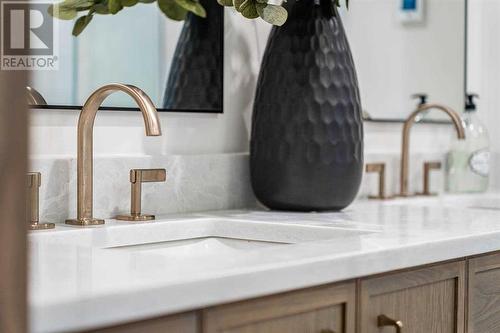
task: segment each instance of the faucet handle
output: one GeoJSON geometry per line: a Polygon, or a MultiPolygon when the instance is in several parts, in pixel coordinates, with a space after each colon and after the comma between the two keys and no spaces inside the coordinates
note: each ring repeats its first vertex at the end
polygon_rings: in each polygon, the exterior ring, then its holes
{"type": "Polygon", "coordinates": [[[154,215],[146,214],[141,214],[141,201],[142,183],[147,182],[164,182],[166,179],[166,169],[131,169],[130,172],[131,194],[131,210],[129,215],[120,215],[116,216],[116,220],[133,221],[147,221],[156,219],[154,215]]]}
{"type": "Polygon", "coordinates": [[[374,196],[369,196],[370,199],[388,199],[390,198],[386,196],[385,189],[385,163],[368,163],[367,165],[366,163],[365,171],[368,173],[372,172],[374,173],[378,173],[379,176],[378,195],[374,196]]]}
{"type": "Polygon", "coordinates": [[[130,183],[152,182],[162,182],[166,180],[166,170],[164,169],[132,169],[130,172],[130,183]]]}
{"type": "Polygon", "coordinates": [[[28,230],[38,230],[53,229],[56,225],[53,223],[39,223],[39,189],[41,185],[41,173],[37,172],[29,172],[26,177],[27,185],[27,192],[28,190],[26,201],[26,214],[28,225],[28,230]]]}
{"type": "Polygon", "coordinates": [[[442,165],[441,162],[437,161],[433,161],[429,162],[425,162],[423,166],[423,191],[417,195],[432,196],[436,195],[435,193],[431,193],[430,188],[430,172],[433,170],[437,170],[441,169],[442,165]]]}

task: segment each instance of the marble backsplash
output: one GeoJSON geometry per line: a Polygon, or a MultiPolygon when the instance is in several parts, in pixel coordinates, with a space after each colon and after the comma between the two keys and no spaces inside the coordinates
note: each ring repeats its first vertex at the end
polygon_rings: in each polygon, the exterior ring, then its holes
{"type": "MultiPolygon", "coordinates": [[[[142,189],[142,212],[159,215],[163,214],[255,207],[256,201],[250,186],[248,159],[247,154],[212,154],[208,155],[134,156],[94,157],[94,217],[111,218],[120,213],[130,212],[130,193],[129,170],[133,168],[165,168],[167,172],[167,181],[160,183],[144,183],[142,189]]],[[[45,156],[30,158],[30,171],[42,172],[42,184],[40,190],[40,222],[60,222],[76,216],[76,158],[45,156]]]]}
{"type": "MultiPolygon", "coordinates": [[[[120,213],[130,212],[130,193],[129,170],[133,168],[165,168],[167,172],[167,181],[162,183],[143,183],[142,202],[142,212],[156,215],[214,210],[253,208],[258,205],[251,189],[249,171],[249,158],[247,153],[229,154],[146,156],[122,156],[104,157],[96,156],[94,160],[94,217],[111,218],[120,213]]],[[[62,222],[67,218],[76,217],[76,159],[72,157],[45,156],[31,158],[30,171],[42,172],[42,184],[40,190],[40,222],[62,222]]],[[[422,190],[422,170],[424,161],[443,161],[443,169],[431,173],[431,190],[440,193],[444,188],[444,154],[411,155],[410,178],[410,190],[414,192],[422,190]]],[[[399,186],[399,155],[390,153],[370,153],[365,155],[365,163],[386,162],[386,184],[387,194],[397,193],[399,186]]],[[[371,194],[376,194],[378,187],[378,175],[365,173],[358,197],[363,198],[371,194]]],[[[493,164],[498,165],[495,161],[500,162],[500,158],[493,158],[493,164]]],[[[492,182],[493,186],[498,182],[494,176],[492,182]]]]}

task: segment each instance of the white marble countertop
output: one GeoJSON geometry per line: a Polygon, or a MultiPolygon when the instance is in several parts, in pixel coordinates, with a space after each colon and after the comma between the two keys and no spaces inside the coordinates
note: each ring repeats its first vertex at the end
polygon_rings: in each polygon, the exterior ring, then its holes
{"type": "Polygon", "coordinates": [[[105,226],[94,228],[77,228],[58,225],[55,230],[29,233],[30,252],[29,311],[32,332],[67,332],[106,326],[128,321],[132,321],[301,288],[462,257],[500,250],[500,194],[486,194],[389,201],[359,201],[341,213],[298,213],[251,211],[224,211],[159,217],[156,222],[148,224],[129,224],[108,220],[105,226]],[[287,239],[275,225],[292,224],[305,238],[314,237],[322,239],[278,246],[265,246],[237,252],[231,252],[215,261],[203,260],[204,247],[196,248],[200,253],[200,257],[175,257],[161,252],[149,251],[140,252],[113,250],[109,247],[124,245],[130,239],[153,239],[157,242],[162,242],[162,234],[188,220],[192,223],[182,233],[195,235],[210,226],[222,233],[232,232],[237,234],[239,230],[268,223],[269,233],[287,239]],[[328,230],[343,236],[328,239],[328,230]],[[224,221],[236,221],[229,232],[224,221]]]}

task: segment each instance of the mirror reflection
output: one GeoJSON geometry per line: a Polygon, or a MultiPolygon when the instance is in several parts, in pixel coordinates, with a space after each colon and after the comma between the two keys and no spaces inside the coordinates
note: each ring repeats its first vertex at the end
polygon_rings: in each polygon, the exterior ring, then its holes
{"type": "MultiPolygon", "coordinates": [[[[96,15],[92,21],[78,37],[71,35],[75,20],[56,20],[59,27],[58,39],[59,47],[58,70],[46,71],[34,71],[29,85],[38,91],[46,100],[49,107],[70,106],[81,106],[92,92],[100,86],[114,82],[125,82],[139,87],[149,95],[159,110],[207,112],[222,112],[223,48],[223,7],[210,0],[202,0],[207,19],[188,12],[186,21],[175,21],[165,17],[155,4],[140,3],[132,7],[128,7],[117,15],[96,15]]],[[[126,94],[115,94],[105,100],[103,106],[123,109],[136,106],[126,94]]]]}
{"type": "MultiPolygon", "coordinates": [[[[341,12],[357,71],[363,109],[374,119],[404,119],[415,109],[419,100],[410,96],[417,94],[427,94],[429,102],[445,103],[458,111],[463,110],[464,100],[465,56],[465,0],[438,0],[416,1],[388,0],[356,0],[350,2],[348,11],[343,7],[341,12]]],[[[429,113],[430,117],[439,116],[439,113],[429,113]]]]}

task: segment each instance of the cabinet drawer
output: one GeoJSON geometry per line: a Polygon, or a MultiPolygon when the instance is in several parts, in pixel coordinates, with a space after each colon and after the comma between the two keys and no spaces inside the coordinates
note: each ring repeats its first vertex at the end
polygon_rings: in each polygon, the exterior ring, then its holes
{"type": "Polygon", "coordinates": [[[216,307],[205,310],[203,314],[203,328],[206,333],[224,332],[229,333],[274,333],[278,332],[297,333],[319,333],[324,332],[347,333],[354,333],[355,309],[355,282],[343,284],[321,287],[304,290],[216,307]]]}
{"type": "Polygon", "coordinates": [[[469,297],[468,326],[468,333],[496,333],[500,332],[500,254],[494,254],[481,257],[470,259],[469,264],[469,280],[468,287],[469,297]]]}
{"type": "Polygon", "coordinates": [[[384,316],[395,321],[400,321],[404,327],[402,331],[406,333],[463,333],[465,316],[464,303],[465,275],[465,261],[460,261],[391,274],[362,280],[360,291],[360,333],[388,332],[386,333],[397,332],[395,324],[379,327],[378,318],[384,316]]]}
{"type": "Polygon", "coordinates": [[[193,312],[187,313],[163,317],[126,324],[90,331],[88,333],[152,333],[171,332],[194,333],[198,333],[198,317],[196,313],[193,312]]]}

